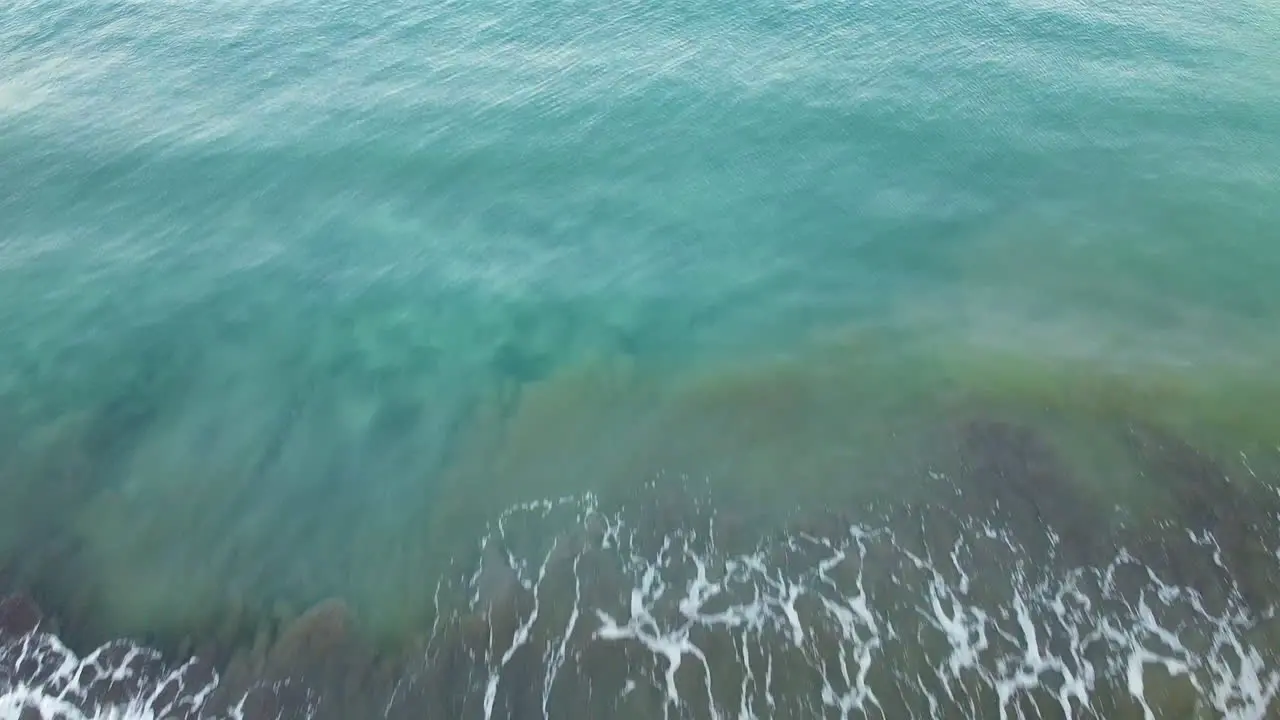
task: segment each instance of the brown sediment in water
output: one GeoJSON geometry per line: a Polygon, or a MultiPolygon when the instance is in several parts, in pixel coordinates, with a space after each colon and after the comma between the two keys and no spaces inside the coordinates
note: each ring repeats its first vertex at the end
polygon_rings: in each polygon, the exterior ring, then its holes
{"type": "MultiPolygon", "coordinates": [[[[318,720],[361,717],[466,719],[484,717],[490,670],[498,657],[507,660],[492,696],[492,718],[554,717],[660,717],[668,701],[661,687],[642,686],[629,692],[627,682],[639,670],[660,679],[663,664],[633,643],[601,643],[593,637],[598,623],[588,617],[564,641],[569,650],[561,679],[546,696],[547,656],[576,601],[624,618],[629,584],[600,550],[598,530],[585,523],[573,541],[575,549],[547,566],[545,583],[533,594],[514,582],[496,545],[481,554],[484,596],[478,610],[451,616],[425,646],[381,653],[369,644],[350,608],[339,599],[322,602],[296,617],[276,622],[259,620],[253,641],[236,641],[228,661],[219,664],[222,680],[205,713],[239,703],[247,719],[312,716],[318,720]],[[530,619],[536,602],[543,623],[529,627],[525,645],[514,646],[518,626],[530,619]]],[[[1034,571],[1017,575],[1023,583],[1052,572],[1065,551],[1074,563],[1092,557],[1112,536],[1100,531],[1101,539],[1081,538],[1082,524],[1106,515],[1071,494],[1075,487],[1047,443],[1030,428],[978,418],[956,429],[961,446],[960,472],[946,481],[954,486],[954,505],[900,506],[875,511],[847,509],[843,520],[799,519],[792,530],[832,543],[840,539],[851,521],[891,529],[901,546],[934,563],[930,572],[952,573],[945,560],[958,537],[977,535],[984,521],[1014,537],[1015,544],[988,543],[967,569],[983,582],[972,596],[996,599],[1009,590],[995,581],[1011,561],[1034,571]],[[1062,536],[1058,545],[1034,543],[1048,529],[1062,536]],[[1034,485],[1054,500],[1044,505],[1026,495],[1034,485]],[[1070,549],[1076,540],[1089,543],[1083,549],[1070,549]]],[[[702,717],[709,704],[735,708],[736,688],[746,681],[742,661],[773,664],[775,690],[789,691],[778,699],[777,716],[817,716],[798,699],[821,695],[823,677],[838,677],[848,638],[825,631],[809,637],[803,650],[792,647],[784,631],[764,644],[738,645],[732,639],[697,628],[691,638],[717,673],[716,691],[707,696],[699,664],[689,657],[675,679],[689,717],[702,717]]],[[[985,717],[998,713],[1002,700],[989,684],[964,675],[948,687],[932,673],[938,648],[905,644],[900,663],[919,663],[918,685],[906,685],[885,666],[873,665],[864,680],[876,691],[881,710],[894,717],[923,716],[932,710],[925,695],[953,700],[940,708],[943,717],[985,717]]],[[[1214,515],[1253,501],[1261,514],[1276,508],[1215,483],[1205,459],[1188,456],[1167,438],[1147,448],[1150,460],[1186,484],[1185,520],[1212,529],[1214,515]]],[[[841,587],[853,589],[855,580],[884,607],[898,599],[919,598],[930,577],[897,553],[886,555],[874,548],[864,557],[851,557],[831,570],[841,587]]],[[[685,527],[710,531],[710,509],[677,490],[665,489],[650,496],[631,552],[649,555],[659,551],[659,539],[685,527]]],[[[1154,672],[1148,676],[1147,704],[1164,714],[1201,712],[1204,700],[1185,678],[1154,672]]],[[[1143,708],[1115,678],[1102,680],[1091,695],[1093,710],[1111,718],[1143,717],[1143,708]]],[[[40,616],[31,599],[14,595],[0,604],[0,640],[9,642],[35,628],[40,616]]],[[[1034,718],[1060,715],[1060,698],[1046,689],[1032,689],[1011,700],[1034,718]]],[[[825,552],[821,543],[783,548],[775,566],[813,565],[825,552]]],[[[139,677],[158,682],[178,666],[154,659],[139,667],[139,677]]],[[[193,683],[207,677],[211,666],[198,664],[177,674],[193,683]]],[[[121,698],[128,686],[87,694],[97,702],[121,698]]],[[[796,607],[801,614],[821,614],[822,608],[806,600],[796,607]]],[[[1181,564],[1183,556],[1169,553],[1167,561],[1181,564]]],[[[1179,536],[1181,529],[1173,528],[1161,538],[1179,536]]],[[[1051,632],[1042,642],[1056,643],[1051,632]]]]}
{"type": "MultiPolygon", "coordinates": [[[[997,505],[1002,519],[1029,548],[1046,542],[1043,527],[1051,527],[1061,535],[1062,560],[1085,565],[1110,550],[1099,528],[1110,528],[1114,521],[1095,521],[1112,511],[1055,440],[1052,431],[1039,429],[1033,421],[997,412],[986,416],[972,404],[957,414],[948,431],[936,435],[944,445],[919,465],[937,469],[952,481],[942,496],[958,516],[977,515],[997,505]],[[953,499],[947,493],[952,488],[962,489],[953,499]]],[[[1116,429],[1116,443],[1129,447],[1135,467],[1149,475],[1143,482],[1150,492],[1168,494],[1156,504],[1170,505],[1173,515],[1163,512],[1150,513],[1149,521],[1172,521],[1196,532],[1211,531],[1220,536],[1226,552],[1233,557],[1256,553],[1257,527],[1272,521],[1264,509],[1270,499],[1261,481],[1226,482],[1227,467],[1160,426],[1135,421],[1110,427],[1099,425],[1097,437],[1116,429]]],[[[20,551],[0,566],[8,588],[30,589],[68,623],[68,634],[84,633],[76,646],[88,647],[114,636],[110,627],[97,627],[93,590],[74,570],[82,549],[74,535],[61,528],[36,528],[20,551]]],[[[231,592],[206,604],[211,611],[169,628],[159,628],[147,639],[168,648],[199,644],[185,640],[189,637],[215,637],[219,646],[253,639],[258,618],[278,615],[275,603],[250,603],[231,592]]],[[[494,462],[460,475],[461,480],[475,480],[481,473],[500,472],[524,478],[520,465],[532,465],[524,453],[503,450],[494,462]]],[[[525,433],[557,425],[536,412],[533,420],[520,420],[518,428],[525,433]]],[[[783,466],[768,475],[783,487],[789,482],[783,466]]],[[[622,469],[638,469],[625,462],[602,477],[616,476],[622,469]]],[[[1272,585],[1272,577],[1250,582],[1264,588],[1272,585]]],[[[938,483],[922,481],[926,498],[938,483]]],[[[474,513],[476,528],[486,521],[485,513],[474,513]]],[[[730,415],[757,408],[729,406],[730,415]]],[[[541,445],[536,436],[515,445],[541,445]]],[[[68,507],[76,507],[75,493],[68,490],[68,507]]],[[[60,513],[37,513],[41,517],[56,518],[60,513]]],[[[665,511],[659,506],[651,517],[658,518],[665,511]]],[[[1251,590],[1255,599],[1266,595],[1260,590],[1251,590]]],[[[608,444],[599,438],[587,445],[608,444]]],[[[543,469],[552,475],[556,464],[543,469]]],[[[535,497],[547,494],[534,487],[535,497]]],[[[446,501],[439,512],[450,512],[446,501]]]]}
{"type": "MultiPolygon", "coordinates": [[[[842,369],[812,376],[798,368],[731,377],[645,405],[617,373],[600,370],[593,379],[550,377],[523,385],[517,402],[475,408],[472,428],[460,432],[459,465],[444,470],[456,488],[478,480],[511,485],[480,501],[442,498],[432,513],[480,531],[508,501],[511,487],[536,498],[599,484],[616,504],[637,503],[638,552],[654,554],[668,535],[683,528],[709,532],[710,509],[659,482],[655,492],[630,495],[655,460],[757,472],[744,487],[733,487],[733,474],[713,479],[717,530],[723,548],[743,553],[766,536],[798,531],[834,540],[853,523],[893,527],[903,545],[920,554],[945,554],[959,538],[991,526],[1011,535],[1018,553],[968,558],[997,578],[974,590],[975,596],[1007,597],[1013,577],[998,574],[1002,562],[1017,562],[1042,575],[1106,563],[1122,548],[1219,609],[1239,599],[1256,612],[1271,606],[1280,582],[1265,541],[1277,530],[1277,501],[1267,463],[1255,463],[1263,478],[1242,478],[1240,463],[1221,458],[1222,434],[1201,445],[1165,409],[1178,404],[1154,391],[1110,397],[1107,382],[1062,384],[1067,390],[1028,392],[1021,378],[994,378],[991,385],[945,398],[918,456],[897,472],[934,470],[941,479],[921,473],[916,494],[865,505],[866,490],[843,492],[837,481],[877,483],[853,471],[858,456],[841,457],[840,435],[852,436],[867,423],[824,425],[812,417],[840,418],[859,402],[893,411],[899,405],[867,394],[883,368],[858,363],[871,377],[857,383],[842,369]],[[1116,511],[1080,450],[1097,441],[1143,477],[1134,485],[1153,495],[1152,507],[1116,511]],[[766,489],[774,499],[800,495],[830,475],[821,503],[756,512],[766,489]],[[624,457],[611,456],[610,434],[621,428],[641,439],[624,457]],[[767,468],[748,467],[754,451],[762,458],[797,434],[810,438],[785,447],[767,468]],[[576,445],[584,457],[550,461],[545,448],[576,445]],[[1214,538],[1220,552],[1220,564],[1188,532],[1214,538]],[[745,450],[728,465],[716,465],[736,447],[745,450]]],[[[495,561],[492,548],[480,554],[481,579],[493,607],[487,614],[424,607],[393,633],[364,626],[353,599],[326,601],[305,612],[221,587],[204,593],[189,609],[134,635],[174,659],[196,655],[223,672],[218,699],[230,703],[256,684],[293,681],[286,693],[253,693],[262,713],[281,703],[298,707],[321,691],[333,717],[364,717],[395,691],[432,717],[474,717],[483,698],[485,663],[504,655],[533,598],[495,561]]],[[[101,590],[81,572],[90,556],[64,523],[102,479],[93,459],[117,457],[134,440],[104,419],[133,417],[123,411],[105,411],[101,419],[73,422],[48,448],[5,466],[54,480],[45,523],[28,524],[17,554],[0,560],[0,590],[29,592],[56,619],[60,636],[83,653],[120,634],[102,612],[101,590]]],[[[526,646],[511,656],[494,700],[511,718],[540,698],[545,660],[526,646]]],[[[594,672],[621,693],[627,665],[656,662],[624,644],[602,644],[575,637],[576,667],[594,672]]],[[[596,604],[626,614],[617,596],[630,592],[609,562],[581,560],[596,578],[580,587],[596,604]]],[[[882,556],[860,576],[869,588],[905,602],[917,588],[903,587],[901,558],[882,556]]],[[[593,717],[607,711],[596,696],[566,688],[556,692],[554,707],[593,717]]],[[[663,696],[644,689],[627,696],[625,711],[644,718],[661,709],[663,696]]],[[[703,636],[707,654],[726,668],[740,651],[714,636],[703,636]]],[[[434,525],[413,540],[460,548],[475,538],[445,540],[434,525]]],[[[565,615],[572,599],[562,595],[541,605],[544,619],[565,615]]],[[[790,683],[812,692],[812,672],[797,665],[790,683]]],[[[799,565],[814,559],[784,548],[771,559],[799,565]]],[[[679,676],[693,698],[699,685],[690,663],[679,676]]],[[[528,542],[546,542],[555,532],[533,527],[528,542]]],[[[433,576],[448,570],[442,557],[440,567],[405,569],[433,576]]],[[[990,704],[989,689],[974,686],[978,705],[990,704]]],[[[891,418],[877,439],[914,425],[894,426],[891,418]]],[[[553,563],[548,577],[567,577],[563,563],[553,563]]],[[[1146,582],[1139,573],[1118,583],[1146,582]]],[[[43,497],[32,489],[31,508],[43,497]]]]}

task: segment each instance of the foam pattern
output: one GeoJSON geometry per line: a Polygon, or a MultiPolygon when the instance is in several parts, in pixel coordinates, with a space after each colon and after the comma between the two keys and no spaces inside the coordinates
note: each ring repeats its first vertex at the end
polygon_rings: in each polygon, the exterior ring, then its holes
{"type": "MultiPolygon", "coordinates": [[[[1054,552],[1036,558],[992,518],[958,517],[941,508],[902,508],[881,513],[877,522],[820,522],[767,534],[749,543],[741,523],[700,503],[642,502],[605,512],[590,495],[511,507],[481,537],[475,562],[459,560],[437,589],[438,616],[423,658],[406,669],[390,696],[369,701],[388,719],[411,715],[414,708],[449,708],[454,717],[502,718],[639,717],[686,718],[856,718],[1218,717],[1245,720],[1275,717],[1280,680],[1274,629],[1275,607],[1252,607],[1236,589],[1214,536],[1171,528],[1165,547],[1173,553],[1199,553],[1227,587],[1219,596],[1172,580],[1124,546],[1099,567],[1062,567],[1054,552]],[[443,686],[449,699],[423,699],[443,686]]],[[[122,640],[77,658],[56,636],[35,628],[0,645],[0,718],[130,720],[324,717],[327,688],[313,687],[300,707],[258,702],[251,695],[281,694],[279,686],[259,685],[235,702],[213,703],[219,675],[196,659],[170,665],[156,653],[122,640]],[[270,706],[274,715],[247,712],[270,706]]],[[[1272,540],[1272,561],[1280,563],[1280,546],[1272,540]]],[[[1051,548],[1062,542],[1050,529],[1051,548]]]]}

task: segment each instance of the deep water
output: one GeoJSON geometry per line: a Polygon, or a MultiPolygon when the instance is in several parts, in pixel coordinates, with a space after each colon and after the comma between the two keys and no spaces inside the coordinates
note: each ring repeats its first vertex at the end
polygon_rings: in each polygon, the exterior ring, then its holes
{"type": "Polygon", "coordinates": [[[1280,9],[1264,2],[890,2],[455,0],[439,3],[18,0],[0,9],[0,594],[0,718],[350,718],[1273,717],[1280,709],[1280,284],[1280,9]]]}

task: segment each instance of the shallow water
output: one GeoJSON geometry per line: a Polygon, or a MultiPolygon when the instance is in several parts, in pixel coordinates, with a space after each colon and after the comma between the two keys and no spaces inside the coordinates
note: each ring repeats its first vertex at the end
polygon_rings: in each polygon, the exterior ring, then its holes
{"type": "Polygon", "coordinates": [[[183,676],[190,714],[247,716],[343,717],[422,712],[448,717],[631,717],[998,716],[1268,716],[1280,672],[1273,626],[1280,524],[1280,339],[1280,71],[1280,13],[1266,3],[850,3],[344,2],[98,3],[22,1],[0,15],[0,593],[15,597],[0,618],[0,715],[59,697],[63,712],[111,717],[129,698],[65,680],[67,668],[137,662],[144,645],[164,654],[137,682],[134,715],[164,715],[148,687],[183,676]],[[123,637],[136,655],[90,654],[123,637]],[[65,674],[33,674],[33,651],[65,674]],[[273,700],[244,693],[259,680],[273,700]]]}

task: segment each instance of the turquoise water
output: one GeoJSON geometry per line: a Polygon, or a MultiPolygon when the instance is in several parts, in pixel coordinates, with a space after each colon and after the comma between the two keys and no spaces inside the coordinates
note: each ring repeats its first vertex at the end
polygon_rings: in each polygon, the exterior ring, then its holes
{"type": "MultiPolygon", "coordinates": [[[[1080,697],[1051,662],[1019,682],[951,637],[949,668],[975,667],[976,705],[939,710],[928,682],[874,703],[831,680],[740,694],[694,675],[666,678],[672,652],[688,669],[717,645],[641,633],[635,619],[561,598],[510,611],[546,649],[537,697],[506,696],[503,653],[489,650],[444,716],[593,716],[552,691],[575,631],[548,607],[599,621],[592,637],[649,649],[668,666],[618,658],[616,716],[840,717],[873,706],[890,717],[1011,712],[1029,688],[1117,717],[1103,688],[1114,669],[1119,697],[1140,698],[1126,657],[1161,657],[1208,716],[1265,717],[1280,649],[1268,624],[1276,595],[1280,408],[1280,10],[1270,3],[994,2],[510,2],[99,2],[35,0],[0,8],[0,591],[34,597],[60,638],[81,654],[115,637],[152,644],[173,660],[195,653],[218,667],[227,688],[287,671],[242,659],[280,640],[305,610],[338,598],[352,637],[393,658],[414,658],[452,617],[462,624],[517,583],[536,599],[586,582],[553,582],[557,544],[602,551],[635,541],[603,596],[650,593],[645,567],[674,588],[705,588],[659,549],[661,536],[695,543],[686,555],[725,565],[717,593],[766,589],[733,624],[681,611],[703,629],[782,627],[759,651],[700,662],[737,678],[768,659],[792,668],[836,650],[800,642],[792,623],[902,659],[934,651],[800,606],[785,582],[817,582],[837,604],[861,596],[863,572],[902,564],[919,601],[968,586],[922,558],[903,527],[949,546],[1008,536],[1011,557],[977,564],[1007,583],[1013,566],[1052,570],[972,606],[1024,629],[1015,607],[1060,610],[1053,587],[1138,559],[1158,578],[1184,653],[1173,659],[1098,620],[1109,597],[1140,618],[1139,590],[1098,585],[1087,619],[1116,646],[1079,675],[1080,697]],[[681,521],[708,513],[745,534],[737,548],[686,539],[681,521]],[[861,557],[858,590],[826,577],[835,557],[861,557]],[[1158,564],[1198,548],[1225,577],[1158,564]],[[770,603],[770,547],[791,548],[770,603]],[[1223,647],[1236,648],[1233,681],[1214,674],[1223,647]],[[1194,548],[1141,554],[1142,543],[1186,542],[1194,548]]],[[[50,687],[0,674],[0,711],[22,707],[17,688],[50,687]]],[[[871,597],[881,631],[913,602],[871,597]]],[[[291,673],[320,692],[339,681],[314,669],[291,673]]],[[[1181,718],[1177,687],[1152,703],[1181,718]]]]}

